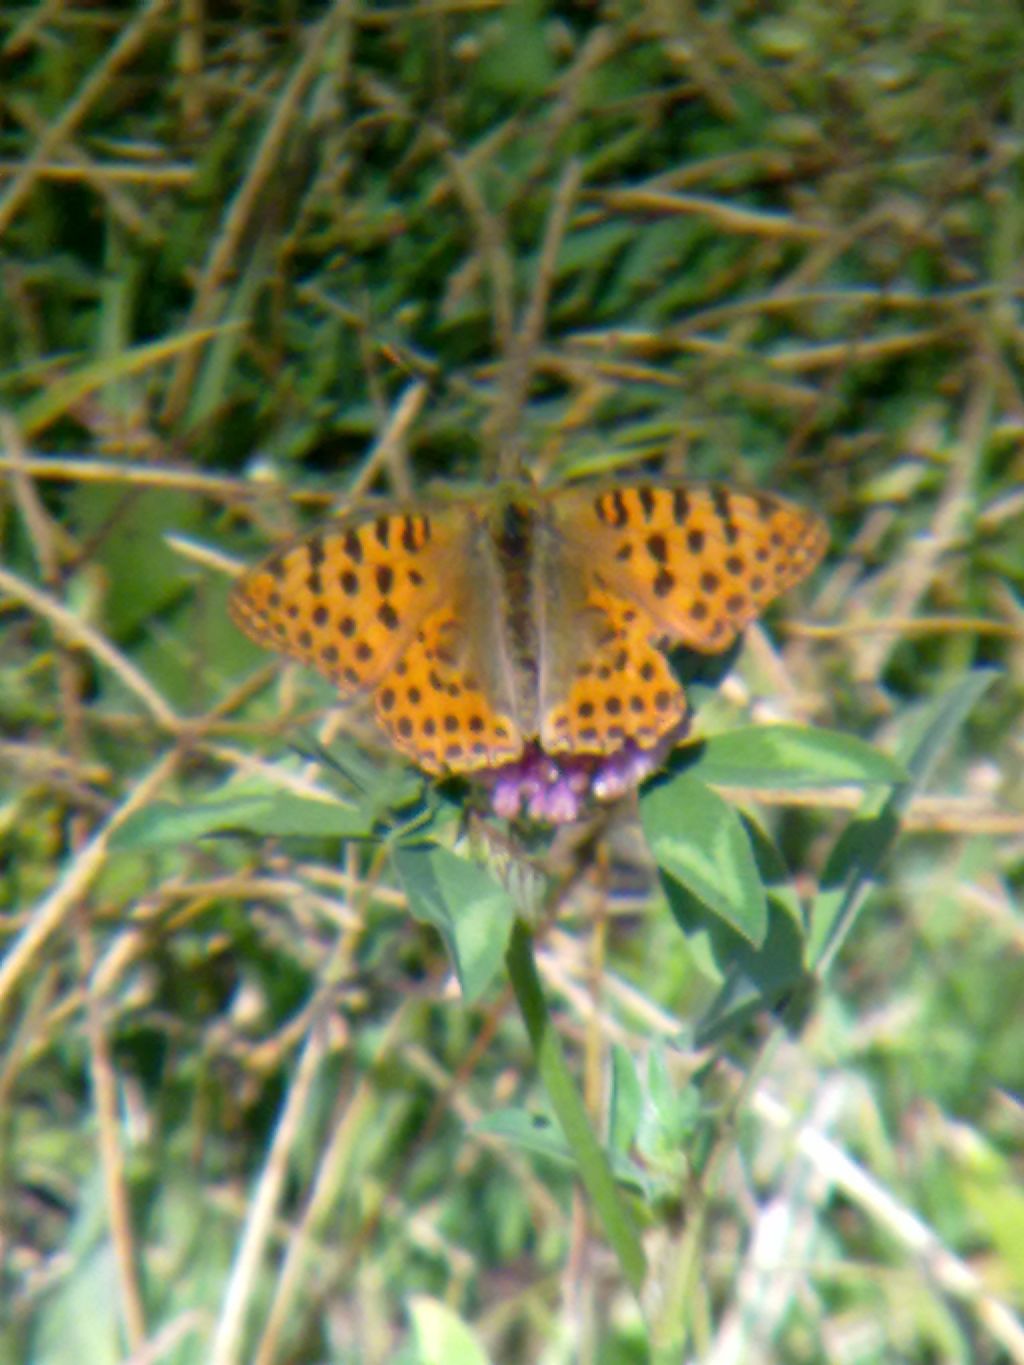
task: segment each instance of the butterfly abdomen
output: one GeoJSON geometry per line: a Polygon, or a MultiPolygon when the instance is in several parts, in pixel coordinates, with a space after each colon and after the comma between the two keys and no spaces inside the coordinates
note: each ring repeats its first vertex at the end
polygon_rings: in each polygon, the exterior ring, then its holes
{"type": "Polygon", "coordinates": [[[536,731],[536,706],[539,644],[537,630],[537,613],[534,562],[537,550],[538,520],[536,508],[523,501],[513,499],[501,505],[499,517],[493,527],[494,540],[501,590],[493,609],[502,614],[500,630],[505,644],[505,654],[513,682],[517,712],[523,730],[530,735],[536,731]]]}

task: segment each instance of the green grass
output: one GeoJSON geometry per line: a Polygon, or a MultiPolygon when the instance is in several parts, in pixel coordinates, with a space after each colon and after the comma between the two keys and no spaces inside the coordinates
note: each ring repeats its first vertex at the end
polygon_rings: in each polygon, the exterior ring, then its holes
{"type": "Polygon", "coordinates": [[[817,6],[349,6],[247,10],[7,8],[0,36],[0,907],[0,1202],[3,1362],[595,1362],[1024,1362],[1024,1003],[1020,903],[1024,874],[1024,447],[1021,440],[1024,30],[1012,4],[817,6]],[[230,572],[345,501],[491,482],[523,466],[541,480],[644,472],[770,488],[819,508],[833,530],[829,560],[744,646],[725,685],[688,684],[707,745],[611,815],[553,838],[468,817],[464,791],[421,783],[351,713],[325,724],[331,689],[304,672],[271,665],[226,620],[230,572]]]}

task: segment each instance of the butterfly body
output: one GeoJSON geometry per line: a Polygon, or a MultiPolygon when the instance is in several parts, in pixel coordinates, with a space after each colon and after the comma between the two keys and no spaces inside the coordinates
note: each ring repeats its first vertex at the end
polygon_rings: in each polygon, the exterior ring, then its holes
{"type": "Polygon", "coordinates": [[[508,486],[476,498],[340,518],[278,551],[241,578],[232,595],[232,613],[242,629],[259,642],[311,664],[333,681],[343,696],[371,695],[377,720],[397,748],[430,773],[467,772],[513,763],[534,743],[548,756],[612,755],[625,750],[652,750],[683,725],[688,706],[661,648],[675,643],[713,654],[725,649],[777,594],[809,573],[824,551],[827,536],[819,518],[773,495],[740,493],[725,486],[581,484],[549,492],[508,486]]]}

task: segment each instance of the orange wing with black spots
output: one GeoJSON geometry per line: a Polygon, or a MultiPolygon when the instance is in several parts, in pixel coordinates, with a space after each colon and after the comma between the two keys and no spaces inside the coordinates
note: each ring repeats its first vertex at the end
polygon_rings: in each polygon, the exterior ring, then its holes
{"type": "Polygon", "coordinates": [[[647,486],[568,489],[551,496],[549,515],[562,564],[585,582],[585,610],[601,620],[596,647],[575,661],[569,677],[564,665],[551,671],[543,693],[542,743],[553,751],[612,752],[628,740],[648,749],[680,725],[688,711],[684,694],[659,647],[678,643],[709,654],[724,651],[777,595],[812,572],[828,545],[825,524],[812,513],[773,495],[740,493],[722,486],[647,486]]]}
{"type": "Polygon", "coordinates": [[[469,655],[464,666],[457,661],[465,654],[457,637],[459,620],[446,605],[425,619],[412,642],[374,692],[376,718],[397,748],[429,773],[466,772],[499,765],[517,757],[523,750],[523,739],[514,717],[494,704],[479,675],[474,673],[469,655]]]}
{"type": "Polygon", "coordinates": [[[506,761],[521,752],[524,743],[514,718],[491,700],[474,663],[472,643],[460,638],[460,611],[473,524],[461,511],[446,508],[437,514],[393,512],[331,523],[278,550],[240,578],[230,597],[233,620],[255,641],[315,668],[336,685],[344,699],[372,693],[376,719],[397,748],[429,772],[466,771],[506,761]]]}
{"type": "Polygon", "coordinates": [[[686,701],[663,653],[653,645],[643,613],[595,584],[591,584],[586,609],[601,621],[600,636],[591,648],[575,660],[570,670],[560,669],[554,677],[542,672],[541,744],[550,753],[614,753],[630,739],[644,749],[654,746],[665,733],[679,725],[686,715],[686,701]]]}
{"type": "Polygon", "coordinates": [[[228,604],[235,622],[254,640],[317,669],[337,685],[342,695],[349,697],[372,688],[391,671],[424,620],[449,592],[457,536],[453,527],[425,514],[384,514],[375,518],[344,520],[320,528],[277,551],[239,578],[228,604]]]}

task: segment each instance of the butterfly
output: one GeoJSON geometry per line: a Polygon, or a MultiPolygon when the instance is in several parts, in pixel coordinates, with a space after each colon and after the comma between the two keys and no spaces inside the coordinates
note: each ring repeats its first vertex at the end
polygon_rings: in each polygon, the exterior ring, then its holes
{"type": "Polygon", "coordinates": [[[663,650],[678,645],[706,653],[723,652],[778,594],[809,574],[824,553],[828,536],[821,518],[777,496],[714,485],[580,483],[551,491],[506,486],[482,495],[342,517],[300,537],[242,575],[230,597],[232,618],[251,639],[320,670],[346,699],[369,695],[378,724],[396,748],[431,775],[503,770],[532,750],[562,764],[653,753],[684,728],[688,703],[663,650]]]}

